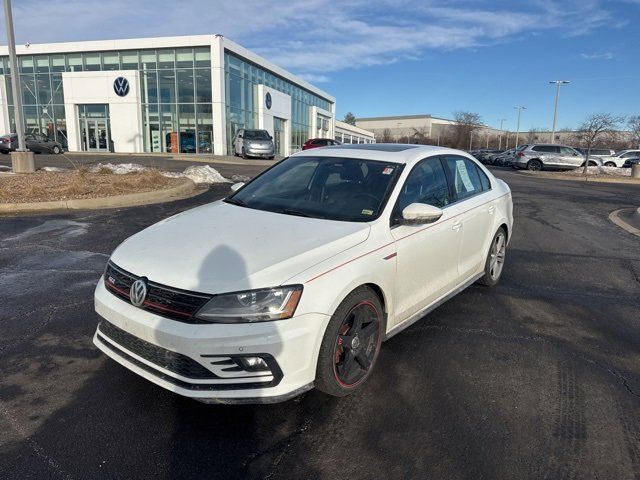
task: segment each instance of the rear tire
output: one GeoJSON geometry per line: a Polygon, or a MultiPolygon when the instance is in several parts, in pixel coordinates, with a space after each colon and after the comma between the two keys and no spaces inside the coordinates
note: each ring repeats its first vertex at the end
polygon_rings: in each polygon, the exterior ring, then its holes
{"type": "Polygon", "coordinates": [[[537,159],[531,159],[527,164],[527,169],[531,171],[541,171],[543,167],[543,165],[541,161],[537,159]]]}
{"type": "Polygon", "coordinates": [[[477,282],[486,286],[494,286],[499,282],[503,269],[506,256],[506,250],[507,238],[505,229],[502,227],[497,231],[492,240],[485,263],[484,276],[477,282]]]}
{"type": "Polygon", "coordinates": [[[607,162],[603,165],[606,167],[617,167],[617,165],[613,162],[607,162]]]}
{"type": "Polygon", "coordinates": [[[384,332],[384,317],[382,304],[375,292],[368,287],[362,286],[350,293],[340,304],[331,318],[325,332],[319,353],[316,374],[315,387],[327,394],[340,397],[348,395],[359,389],[369,376],[377,360],[384,332]]]}
{"type": "Polygon", "coordinates": [[[55,154],[59,154],[61,153],[61,149],[57,145],[53,147],[52,152],[55,154]]]}

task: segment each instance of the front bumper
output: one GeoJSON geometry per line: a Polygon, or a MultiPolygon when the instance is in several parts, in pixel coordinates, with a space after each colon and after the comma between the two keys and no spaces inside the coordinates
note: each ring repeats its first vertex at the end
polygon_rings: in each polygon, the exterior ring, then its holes
{"type": "Polygon", "coordinates": [[[275,155],[275,149],[272,147],[267,148],[263,147],[245,147],[245,154],[250,156],[261,157],[271,157],[275,155]]]}
{"type": "Polygon", "coordinates": [[[249,324],[228,325],[224,324],[190,324],[174,321],[130,305],[107,291],[101,278],[95,291],[95,310],[104,319],[94,335],[94,344],[114,360],[150,381],[175,393],[203,401],[217,403],[269,403],[286,400],[312,387],[315,376],[317,356],[320,344],[329,316],[320,314],[301,314],[287,320],[249,324]],[[252,355],[268,359],[270,372],[248,372],[231,368],[233,358],[252,355]]]}

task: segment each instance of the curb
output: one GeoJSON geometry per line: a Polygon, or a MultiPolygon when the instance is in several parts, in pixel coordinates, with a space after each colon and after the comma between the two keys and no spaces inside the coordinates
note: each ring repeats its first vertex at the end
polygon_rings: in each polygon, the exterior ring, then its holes
{"type": "Polygon", "coordinates": [[[96,198],[82,199],[75,199],[43,202],[23,203],[0,203],[0,214],[35,212],[61,210],[94,209],[100,209],[122,207],[128,207],[166,202],[190,197],[202,192],[191,179],[184,179],[181,184],[168,189],[96,198]]]}
{"type": "MultiPolygon", "coordinates": [[[[631,210],[628,208],[619,209],[614,211],[609,214],[609,220],[618,226],[630,233],[639,237],[640,237],[640,230],[630,225],[620,218],[619,214],[624,211],[631,210]]],[[[640,215],[640,207],[636,211],[637,214],[640,215]]]]}
{"type": "Polygon", "coordinates": [[[522,170],[517,173],[524,175],[547,179],[578,181],[600,183],[627,184],[636,185],[640,185],[640,180],[629,178],[610,178],[582,176],[559,175],[551,173],[529,172],[531,171],[522,170]]]}

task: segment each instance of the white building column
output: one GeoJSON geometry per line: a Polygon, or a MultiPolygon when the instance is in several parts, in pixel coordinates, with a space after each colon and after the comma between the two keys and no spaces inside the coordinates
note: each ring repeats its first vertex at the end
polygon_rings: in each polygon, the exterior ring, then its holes
{"type": "Polygon", "coordinates": [[[11,127],[9,113],[9,108],[7,94],[5,76],[0,74],[0,134],[11,133],[11,127]]]}
{"type": "Polygon", "coordinates": [[[219,155],[224,155],[228,154],[227,150],[226,111],[226,104],[224,58],[224,48],[223,37],[219,35],[213,35],[211,45],[211,77],[212,99],[213,125],[213,153],[219,155]]]}

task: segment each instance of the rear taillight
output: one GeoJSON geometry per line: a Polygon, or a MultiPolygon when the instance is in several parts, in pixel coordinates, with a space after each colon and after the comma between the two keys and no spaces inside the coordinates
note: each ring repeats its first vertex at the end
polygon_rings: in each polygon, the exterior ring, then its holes
{"type": "Polygon", "coordinates": [[[519,157],[523,157],[524,155],[524,153],[522,152],[518,152],[517,155],[519,157]]]}

